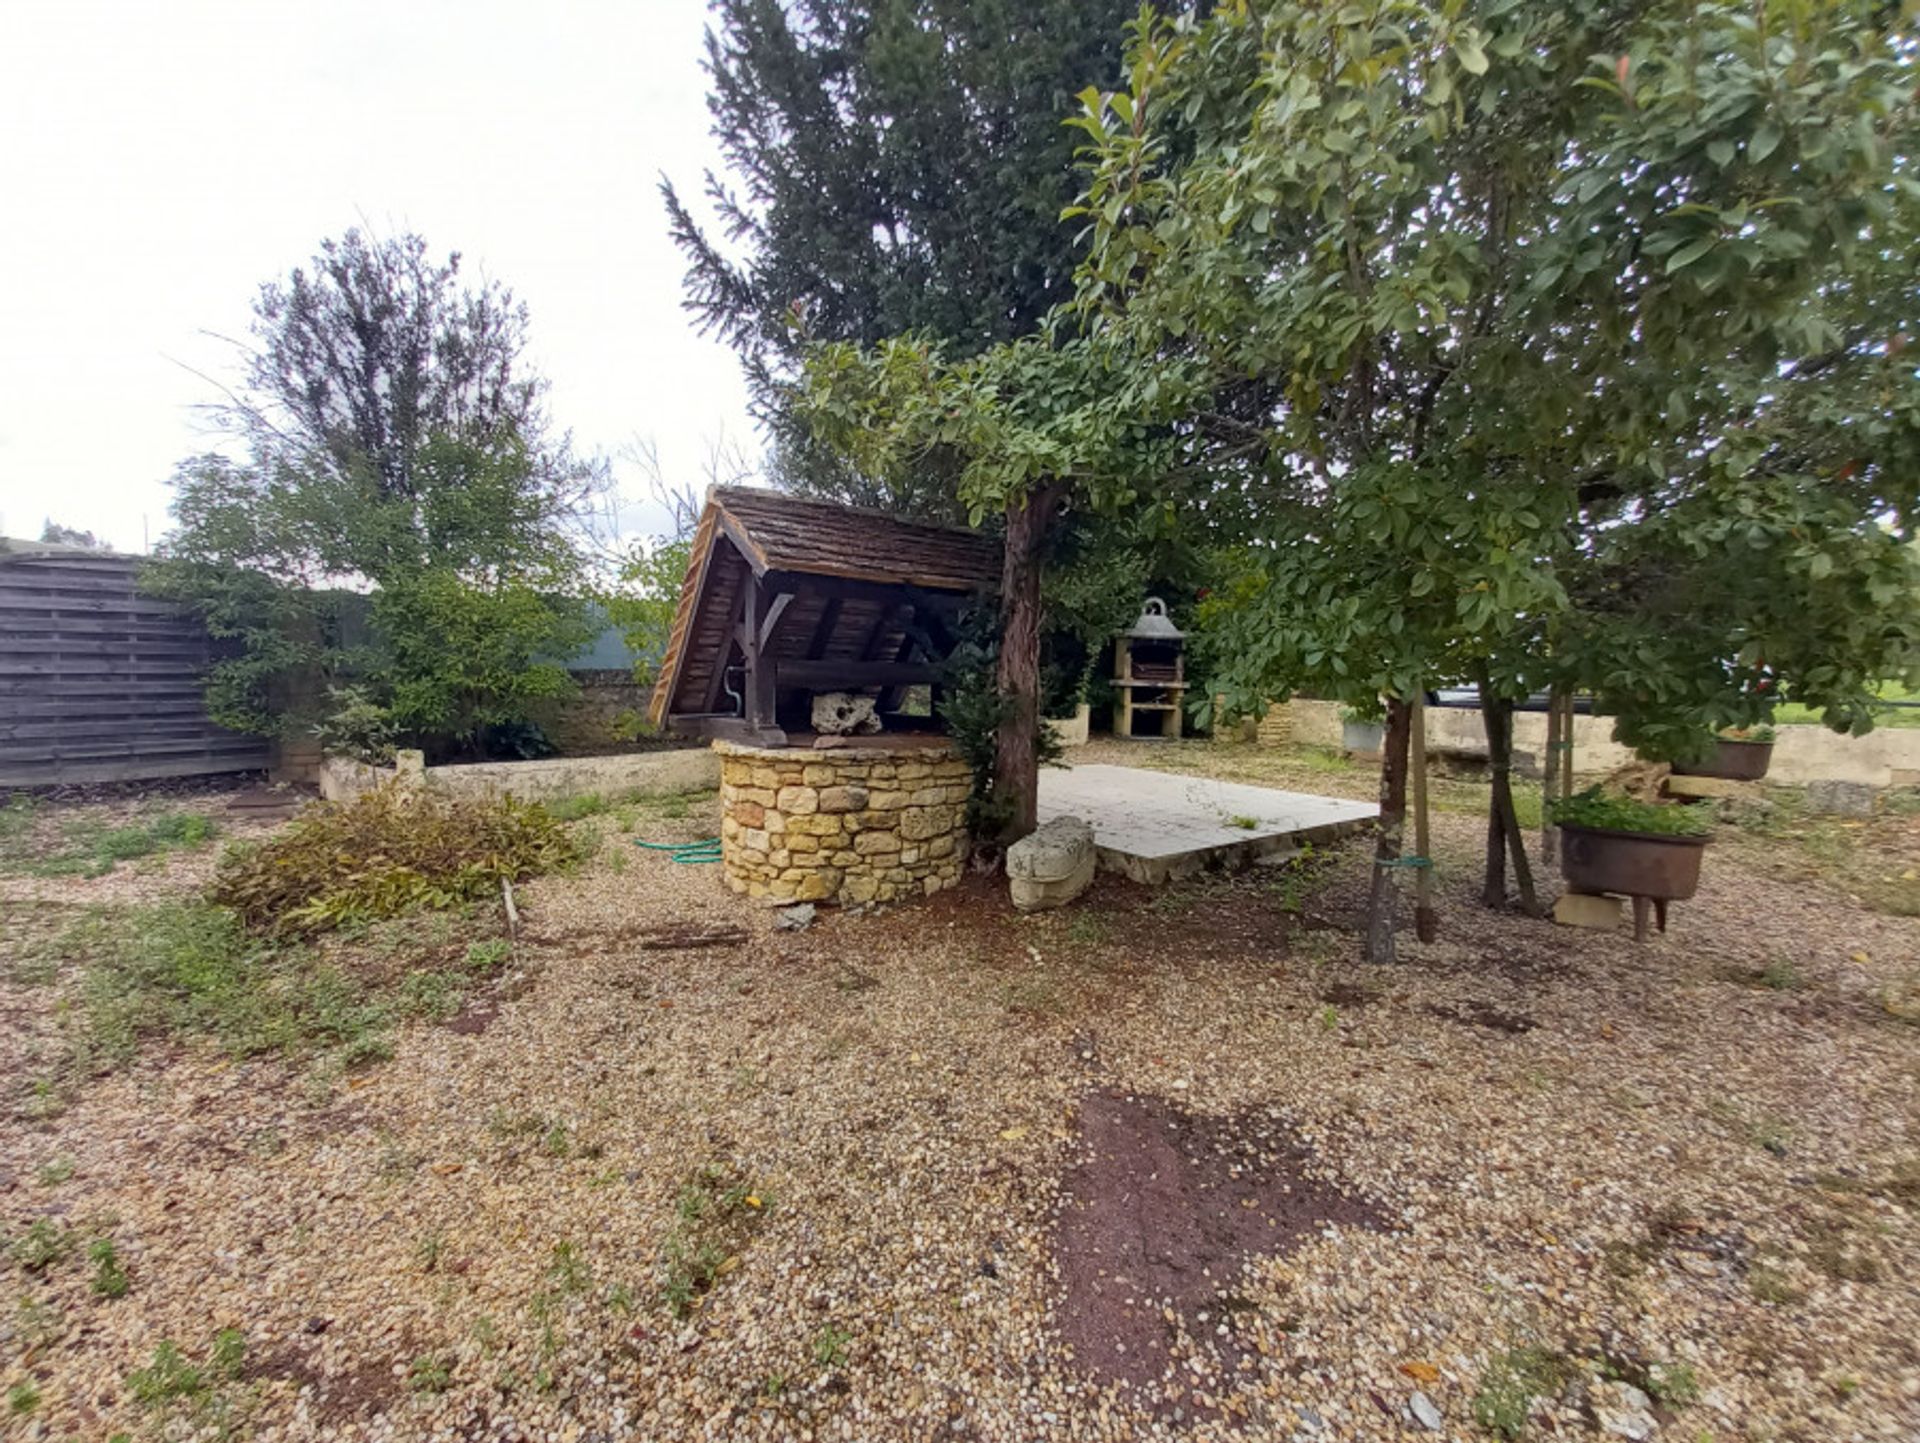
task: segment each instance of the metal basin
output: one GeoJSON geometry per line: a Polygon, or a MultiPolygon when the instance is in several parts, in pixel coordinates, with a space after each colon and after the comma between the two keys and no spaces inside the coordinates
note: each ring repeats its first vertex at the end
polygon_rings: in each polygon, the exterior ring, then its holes
{"type": "Polygon", "coordinates": [[[1694,896],[1698,886],[1703,850],[1710,838],[1592,830],[1576,826],[1561,827],[1561,872],[1575,891],[1647,897],[1664,901],[1686,900],[1694,896]]]}
{"type": "Polygon", "coordinates": [[[1717,741],[1716,750],[1706,761],[1689,766],[1676,764],[1671,768],[1675,774],[1709,777],[1737,781],[1756,781],[1767,775],[1774,744],[1770,742],[1743,741],[1722,738],[1717,741]]]}

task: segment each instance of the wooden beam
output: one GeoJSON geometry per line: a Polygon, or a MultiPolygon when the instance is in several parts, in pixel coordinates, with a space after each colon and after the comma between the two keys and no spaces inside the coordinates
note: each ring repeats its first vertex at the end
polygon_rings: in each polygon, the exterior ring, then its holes
{"type": "Polygon", "coordinates": [[[909,603],[934,611],[948,613],[957,612],[970,597],[970,593],[930,590],[921,586],[873,582],[834,575],[775,570],[766,572],[765,580],[773,590],[791,590],[887,604],[909,603]]]}
{"type": "Polygon", "coordinates": [[[930,684],[939,678],[941,668],[933,664],[880,661],[847,662],[786,659],[769,663],[777,686],[814,690],[853,687],[876,687],[930,684]]]}
{"type": "Polygon", "coordinates": [[[805,653],[808,660],[820,660],[824,655],[840,616],[844,599],[838,595],[828,595],[805,653]]]}
{"type": "Polygon", "coordinates": [[[774,596],[761,627],[758,642],[762,651],[767,648],[784,614],[794,599],[794,592],[786,591],[774,596]]]}
{"type": "Polygon", "coordinates": [[[770,629],[762,623],[778,619],[769,615],[771,609],[763,580],[757,574],[747,579],[743,593],[743,614],[740,635],[746,670],[745,703],[744,713],[751,726],[759,731],[775,725],[775,674],[765,655],[764,638],[770,629]]]}

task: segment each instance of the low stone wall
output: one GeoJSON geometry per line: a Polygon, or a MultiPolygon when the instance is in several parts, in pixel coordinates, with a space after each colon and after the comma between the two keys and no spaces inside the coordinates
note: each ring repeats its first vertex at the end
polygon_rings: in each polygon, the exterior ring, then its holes
{"type": "MultiPolygon", "coordinates": [[[[548,800],[588,794],[617,795],[671,794],[714,788],[720,780],[719,760],[705,747],[635,753],[435,766],[418,769],[426,787],[463,799],[483,799],[510,794],[523,800],[548,800]]],[[[397,768],[377,768],[340,757],[327,757],[320,767],[319,784],[323,799],[344,801],[395,777],[397,768]]]]}
{"type": "Polygon", "coordinates": [[[578,687],[574,693],[540,705],[533,716],[554,746],[561,753],[577,754],[617,749],[621,740],[619,730],[622,719],[630,715],[645,716],[653,685],[637,683],[631,669],[574,670],[571,674],[578,687]]]}
{"type": "MultiPolygon", "coordinates": [[[[1775,747],[1766,784],[1796,786],[1823,780],[1856,781],[1878,788],[1920,786],[1920,728],[1879,728],[1863,737],[1845,737],[1819,725],[1777,726],[1775,747]]],[[[1582,775],[1608,772],[1636,760],[1632,750],[1613,741],[1611,717],[1575,716],[1575,767],[1582,775]]],[[[1429,707],[1425,715],[1430,749],[1485,752],[1485,735],[1480,711],[1470,708],[1429,707]]],[[[1341,741],[1340,706],[1331,702],[1297,699],[1285,705],[1287,735],[1294,744],[1340,747],[1341,741]]],[[[1514,715],[1514,747],[1523,772],[1534,772],[1547,744],[1544,712],[1519,712],[1514,715]]],[[[1262,723],[1261,743],[1279,730],[1262,723]]]]}
{"type": "Polygon", "coordinates": [[[971,785],[969,769],[951,745],[851,746],[839,749],[765,748],[715,741],[721,772],[723,872],[733,892],[769,902],[810,901],[857,904],[932,894],[959,881],[969,847],[964,818],[971,785]]]}

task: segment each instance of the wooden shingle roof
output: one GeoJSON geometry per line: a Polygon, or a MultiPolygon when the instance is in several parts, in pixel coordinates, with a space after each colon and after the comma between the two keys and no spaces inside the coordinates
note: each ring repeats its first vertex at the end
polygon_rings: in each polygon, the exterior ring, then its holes
{"type": "Polygon", "coordinates": [[[772,570],[841,577],[934,590],[970,591],[998,580],[1001,548],[994,539],[977,532],[904,520],[888,513],[759,488],[714,487],[707,504],[717,512],[717,520],[760,575],[772,570]]]}
{"type": "Polygon", "coordinates": [[[989,589],[999,578],[1001,548],[997,539],[978,532],[908,521],[888,513],[757,488],[713,487],[701,516],[651,708],[655,722],[703,714],[723,704],[724,670],[734,649],[746,590],[765,588],[773,608],[764,625],[763,652],[771,660],[857,667],[897,657],[904,662],[926,617],[946,613],[967,595],[989,589]]]}

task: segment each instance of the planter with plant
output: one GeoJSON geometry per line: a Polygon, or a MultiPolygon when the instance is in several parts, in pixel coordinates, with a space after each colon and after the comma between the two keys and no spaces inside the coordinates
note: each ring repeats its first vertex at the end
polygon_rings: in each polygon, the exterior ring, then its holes
{"type": "Polygon", "coordinates": [[[1699,814],[1683,807],[1643,803],[1621,795],[1606,793],[1596,786],[1555,803],[1551,816],[1561,832],[1561,871],[1573,890],[1588,893],[1613,893],[1662,901],[1687,900],[1697,891],[1703,850],[1709,840],[1707,823],[1699,814]]]}
{"type": "Polygon", "coordinates": [[[1707,777],[1738,781],[1756,781],[1767,775],[1776,735],[1772,726],[1725,730],[1715,737],[1702,760],[1673,763],[1675,774],[1707,777]]]}
{"type": "Polygon", "coordinates": [[[1340,711],[1342,726],[1342,747],[1348,754],[1378,759],[1384,743],[1384,719],[1382,711],[1378,706],[1368,709],[1345,705],[1340,711]]]}

